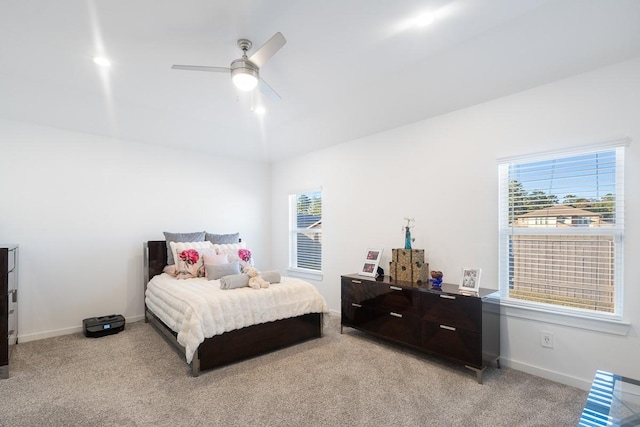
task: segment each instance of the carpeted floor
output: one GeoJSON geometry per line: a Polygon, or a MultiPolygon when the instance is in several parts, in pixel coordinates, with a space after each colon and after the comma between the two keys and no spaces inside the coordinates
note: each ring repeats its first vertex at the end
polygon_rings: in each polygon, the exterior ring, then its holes
{"type": "Polygon", "coordinates": [[[0,426],[347,426],[576,426],[588,392],[506,368],[486,370],[483,385],[477,384],[474,373],[463,367],[376,340],[347,327],[343,335],[339,334],[339,319],[333,317],[324,337],[249,360],[206,372],[193,378],[183,357],[151,325],[140,322],[127,325],[124,332],[95,340],[76,334],[19,344],[12,356],[9,379],[0,381],[0,426]]]}

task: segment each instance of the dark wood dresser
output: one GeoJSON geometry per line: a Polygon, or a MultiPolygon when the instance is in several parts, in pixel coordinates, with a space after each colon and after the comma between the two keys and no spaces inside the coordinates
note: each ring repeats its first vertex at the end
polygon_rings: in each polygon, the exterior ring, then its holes
{"type": "Polygon", "coordinates": [[[393,280],[388,276],[376,279],[353,274],[341,276],[341,333],[344,326],[355,328],[385,339],[431,354],[443,357],[463,364],[468,368],[476,372],[478,382],[482,383],[484,369],[495,360],[499,368],[500,342],[500,327],[499,304],[488,302],[486,297],[497,291],[482,289],[475,295],[466,295],[459,293],[457,285],[443,284],[442,290],[434,290],[429,283],[421,284],[393,280]]]}
{"type": "Polygon", "coordinates": [[[12,349],[17,342],[18,326],[17,290],[18,286],[18,245],[0,245],[0,379],[5,379],[9,377],[9,362],[12,349]]]}

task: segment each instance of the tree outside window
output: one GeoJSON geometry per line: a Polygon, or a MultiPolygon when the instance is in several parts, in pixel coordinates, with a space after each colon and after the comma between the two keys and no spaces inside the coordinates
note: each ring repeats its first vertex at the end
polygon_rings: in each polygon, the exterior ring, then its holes
{"type": "Polygon", "coordinates": [[[308,270],[318,272],[322,270],[322,196],[321,191],[312,191],[291,195],[292,204],[291,202],[292,209],[290,215],[290,269],[308,270]]]}

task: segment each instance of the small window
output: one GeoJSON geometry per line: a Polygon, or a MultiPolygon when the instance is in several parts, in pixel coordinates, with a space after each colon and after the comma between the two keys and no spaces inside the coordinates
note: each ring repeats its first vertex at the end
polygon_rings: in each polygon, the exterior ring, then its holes
{"type": "Polygon", "coordinates": [[[322,194],[320,190],[290,195],[290,263],[289,268],[295,270],[313,272],[321,272],[322,268],[322,194]]]}
{"type": "Polygon", "coordinates": [[[523,157],[501,161],[499,165],[500,185],[500,295],[507,301],[530,307],[620,319],[622,315],[623,277],[624,195],[624,142],[602,147],[593,147],[567,152],[523,157]]]}

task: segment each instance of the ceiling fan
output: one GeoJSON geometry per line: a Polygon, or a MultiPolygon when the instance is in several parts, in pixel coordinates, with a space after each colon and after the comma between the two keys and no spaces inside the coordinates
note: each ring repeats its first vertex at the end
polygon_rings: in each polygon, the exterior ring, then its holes
{"type": "Polygon", "coordinates": [[[247,52],[252,46],[252,42],[247,39],[239,39],[237,43],[238,47],[243,51],[242,57],[231,62],[229,67],[196,66],[190,65],[172,65],[172,69],[230,73],[233,82],[238,89],[245,91],[250,91],[259,85],[260,90],[266,95],[273,99],[277,100],[281,98],[259,75],[259,69],[276,53],[286,44],[286,39],[279,31],[274,35],[249,57],[247,56],[247,52]]]}

